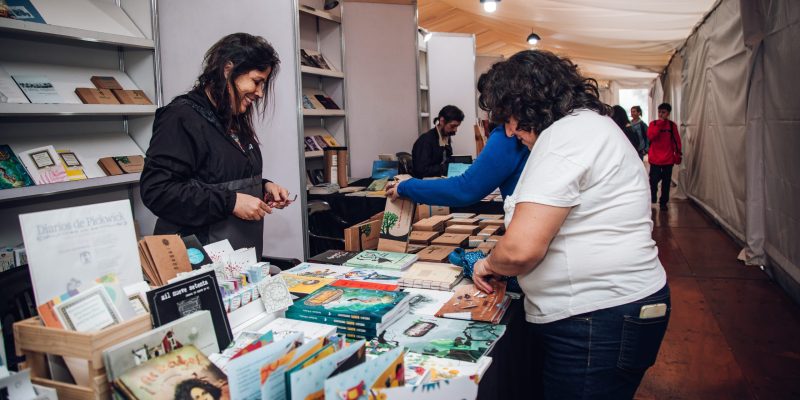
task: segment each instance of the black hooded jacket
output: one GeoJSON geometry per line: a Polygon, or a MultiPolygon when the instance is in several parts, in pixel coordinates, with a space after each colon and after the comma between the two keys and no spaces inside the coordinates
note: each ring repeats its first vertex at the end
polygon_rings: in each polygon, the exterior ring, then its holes
{"type": "Polygon", "coordinates": [[[157,110],[153,127],[153,132],[140,182],[140,191],[143,202],[156,216],[179,227],[179,232],[155,232],[156,234],[175,233],[182,235],[196,234],[202,242],[207,235],[209,225],[219,222],[232,215],[236,199],[236,192],[215,188],[208,185],[257,176],[262,173],[262,156],[257,142],[248,138],[241,138],[243,150],[237,145],[233,138],[208,119],[220,121],[214,113],[212,103],[202,91],[193,91],[176,98],[168,105],[157,110]],[[206,117],[197,110],[205,110],[206,117]]]}

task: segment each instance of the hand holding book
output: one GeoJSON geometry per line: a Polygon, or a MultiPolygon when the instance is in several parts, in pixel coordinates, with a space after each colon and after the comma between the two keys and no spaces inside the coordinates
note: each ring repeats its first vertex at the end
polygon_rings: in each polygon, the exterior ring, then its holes
{"type": "Polygon", "coordinates": [[[472,279],[476,287],[483,292],[491,294],[494,290],[489,282],[493,279],[501,279],[501,276],[498,275],[491,271],[491,266],[489,261],[489,257],[480,260],[475,263],[472,279]]]}

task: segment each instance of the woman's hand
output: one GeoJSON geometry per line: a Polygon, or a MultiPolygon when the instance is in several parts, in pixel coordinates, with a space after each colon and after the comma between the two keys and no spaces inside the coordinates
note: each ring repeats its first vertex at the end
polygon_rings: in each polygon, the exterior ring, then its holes
{"type": "Polygon", "coordinates": [[[385,188],[386,196],[388,198],[392,200],[392,201],[397,200],[400,196],[398,192],[398,190],[399,182],[391,181],[393,182],[388,182],[385,188]]]}
{"type": "Polygon", "coordinates": [[[488,257],[478,261],[474,266],[473,271],[473,282],[478,289],[486,293],[492,294],[494,290],[489,282],[491,279],[499,279],[500,276],[492,272],[488,257]]]}
{"type": "Polygon", "coordinates": [[[288,197],[288,190],[273,182],[268,182],[264,185],[265,191],[265,201],[269,207],[275,208],[282,209],[290,204],[291,202],[288,197]]]}
{"type": "Polygon", "coordinates": [[[236,200],[233,212],[234,215],[239,218],[245,220],[260,221],[266,214],[270,214],[272,211],[268,205],[260,199],[250,195],[242,193],[236,193],[236,200]]]}

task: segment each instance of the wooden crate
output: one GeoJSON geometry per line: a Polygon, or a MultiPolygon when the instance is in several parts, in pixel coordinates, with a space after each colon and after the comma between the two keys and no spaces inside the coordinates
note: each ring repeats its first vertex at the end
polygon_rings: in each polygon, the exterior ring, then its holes
{"type": "Polygon", "coordinates": [[[111,398],[111,390],[104,367],[102,354],[104,350],[116,344],[152,329],[150,315],[143,315],[101,331],[84,333],[44,327],[37,316],[14,324],[13,329],[17,356],[25,356],[26,361],[20,364],[20,369],[29,368],[33,383],[53,388],[57,390],[59,400],[98,400],[111,398]],[[89,387],[49,380],[47,354],[76,358],[88,361],[88,373],[91,382],[89,387]]]}

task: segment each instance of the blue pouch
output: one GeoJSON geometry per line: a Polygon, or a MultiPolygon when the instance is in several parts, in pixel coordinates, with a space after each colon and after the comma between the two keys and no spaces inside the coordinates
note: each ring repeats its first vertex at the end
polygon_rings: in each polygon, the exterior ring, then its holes
{"type": "MultiPolygon", "coordinates": [[[[475,263],[481,259],[482,259],[488,256],[481,251],[467,252],[462,248],[456,248],[448,257],[450,263],[462,267],[465,277],[472,278],[475,263]]],[[[503,279],[507,281],[507,285],[506,290],[514,292],[521,293],[522,291],[519,285],[516,277],[503,277],[503,279]]]]}

